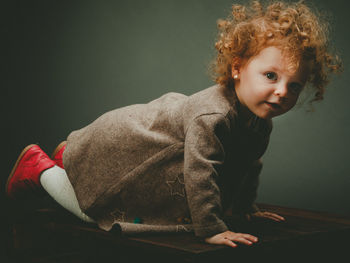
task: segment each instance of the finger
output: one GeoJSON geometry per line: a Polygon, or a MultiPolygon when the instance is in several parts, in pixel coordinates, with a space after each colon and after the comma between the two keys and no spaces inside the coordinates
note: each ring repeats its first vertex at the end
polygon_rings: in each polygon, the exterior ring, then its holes
{"type": "Polygon", "coordinates": [[[266,213],[270,216],[271,216],[280,220],[285,220],[285,218],[275,213],[267,212],[266,213]]]}
{"type": "Polygon", "coordinates": [[[258,238],[254,236],[247,234],[242,234],[242,238],[243,237],[248,240],[253,242],[257,242],[258,240],[258,238]]]}
{"type": "Polygon", "coordinates": [[[283,221],[287,220],[282,216],[275,214],[274,215],[275,217],[282,221],[283,221]]]}
{"type": "Polygon", "coordinates": [[[261,217],[269,219],[276,221],[280,221],[281,219],[277,217],[278,215],[273,213],[267,212],[265,212],[261,214],[261,217]]]}
{"type": "Polygon", "coordinates": [[[229,246],[234,248],[237,247],[237,243],[236,245],[234,242],[229,239],[225,238],[222,242],[221,244],[229,246]]]}
{"type": "Polygon", "coordinates": [[[278,222],[282,221],[281,220],[272,216],[270,216],[266,215],[265,218],[268,219],[278,222]]]}
{"type": "Polygon", "coordinates": [[[283,217],[273,213],[271,213],[267,216],[273,220],[278,221],[284,221],[285,219],[283,217]]]}
{"type": "Polygon", "coordinates": [[[234,240],[234,241],[247,245],[252,245],[253,243],[247,239],[244,238],[244,237],[238,236],[240,237],[236,237],[234,240]]]}

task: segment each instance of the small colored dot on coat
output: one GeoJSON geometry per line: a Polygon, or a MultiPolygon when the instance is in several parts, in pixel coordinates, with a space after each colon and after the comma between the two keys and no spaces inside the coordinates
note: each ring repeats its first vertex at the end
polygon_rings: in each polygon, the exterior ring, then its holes
{"type": "Polygon", "coordinates": [[[142,223],[142,219],[138,217],[135,217],[133,222],[136,224],[141,224],[142,223]]]}
{"type": "Polygon", "coordinates": [[[183,223],[188,224],[190,224],[191,223],[191,219],[186,217],[183,219],[183,223]]]}
{"type": "Polygon", "coordinates": [[[177,222],[183,224],[190,224],[191,223],[191,219],[186,217],[179,217],[178,219],[177,217],[177,222]]]}

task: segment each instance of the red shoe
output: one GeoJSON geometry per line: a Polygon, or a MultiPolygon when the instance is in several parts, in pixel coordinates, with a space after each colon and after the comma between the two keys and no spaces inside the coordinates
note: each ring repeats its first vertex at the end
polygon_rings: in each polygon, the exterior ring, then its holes
{"type": "Polygon", "coordinates": [[[56,165],[64,169],[62,158],[63,153],[66,147],[66,141],[63,141],[58,145],[54,151],[51,156],[51,159],[56,162],[56,165]]]}
{"type": "Polygon", "coordinates": [[[45,170],[54,166],[55,162],[50,159],[43,151],[38,145],[32,144],[24,148],[24,149],[19,156],[8,178],[6,186],[6,193],[8,197],[15,199],[19,197],[22,197],[29,193],[38,193],[42,188],[39,180],[41,173],[45,170]]]}

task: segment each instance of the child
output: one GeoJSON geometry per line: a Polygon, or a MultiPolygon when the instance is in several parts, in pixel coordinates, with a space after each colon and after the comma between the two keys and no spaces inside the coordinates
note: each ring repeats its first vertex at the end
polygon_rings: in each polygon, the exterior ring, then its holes
{"type": "Polygon", "coordinates": [[[305,85],[310,82],[316,91],[314,100],[322,100],[329,73],[339,70],[340,65],[337,58],[328,53],[325,24],[303,3],[287,4],[278,1],[265,7],[258,2],[253,2],[249,8],[234,4],[231,16],[226,20],[219,21],[219,36],[216,46],[218,53],[214,66],[216,85],[189,96],[176,93],[168,93],[146,104],[137,104],[107,112],[89,125],[70,134],[66,142],[61,143],[55,150],[51,159],[36,145],[29,145],[21,153],[8,179],[6,190],[8,197],[19,198],[31,190],[43,187],[58,203],[85,221],[97,223],[100,228],[108,231],[118,224],[126,234],[145,232],[172,232],[192,231],[208,243],[223,244],[236,248],[238,242],[249,246],[257,241],[257,237],[243,233],[236,233],[229,230],[223,218],[227,210],[250,217],[262,217],[277,221],[285,220],[280,215],[259,211],[255,204],[259,173],[262,168],[261,158],[267,147],[272,126],[271,119],[292,109],[305,85]]]}

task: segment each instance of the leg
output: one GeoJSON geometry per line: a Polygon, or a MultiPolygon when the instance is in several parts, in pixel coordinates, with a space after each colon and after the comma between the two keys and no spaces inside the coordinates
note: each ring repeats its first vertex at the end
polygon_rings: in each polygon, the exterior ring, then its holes
{"type": "MultiPolygon", "coordinates": [[[[6,193],[8,198],[13,199],[21,199],[29,197],[38,192],[38,190],[44,188],[52,198],[65,208],[86,222],[95,222],[82,212],[80,208],[74,191],[66,174],[65,170],[57,166],[55,161],[51,160],[41,148],[38,145],[32,144],[24,148],[17,160],[8,178],[6,185],[6,193]]],[[[55,159],[60,158],[62,150],[57,153],[55,159]]]]}
{"type": "Polygon", "coordinates": [[[48,169],[43,172],[40,177],[40,182],[43,187],[52,198],[56,201],[63,207],[84,221],[91,223],[95,221],[81,211],[80,207],[73,188],[70,182],[64,169],[57,166],[53,167],[48,169]]]}

